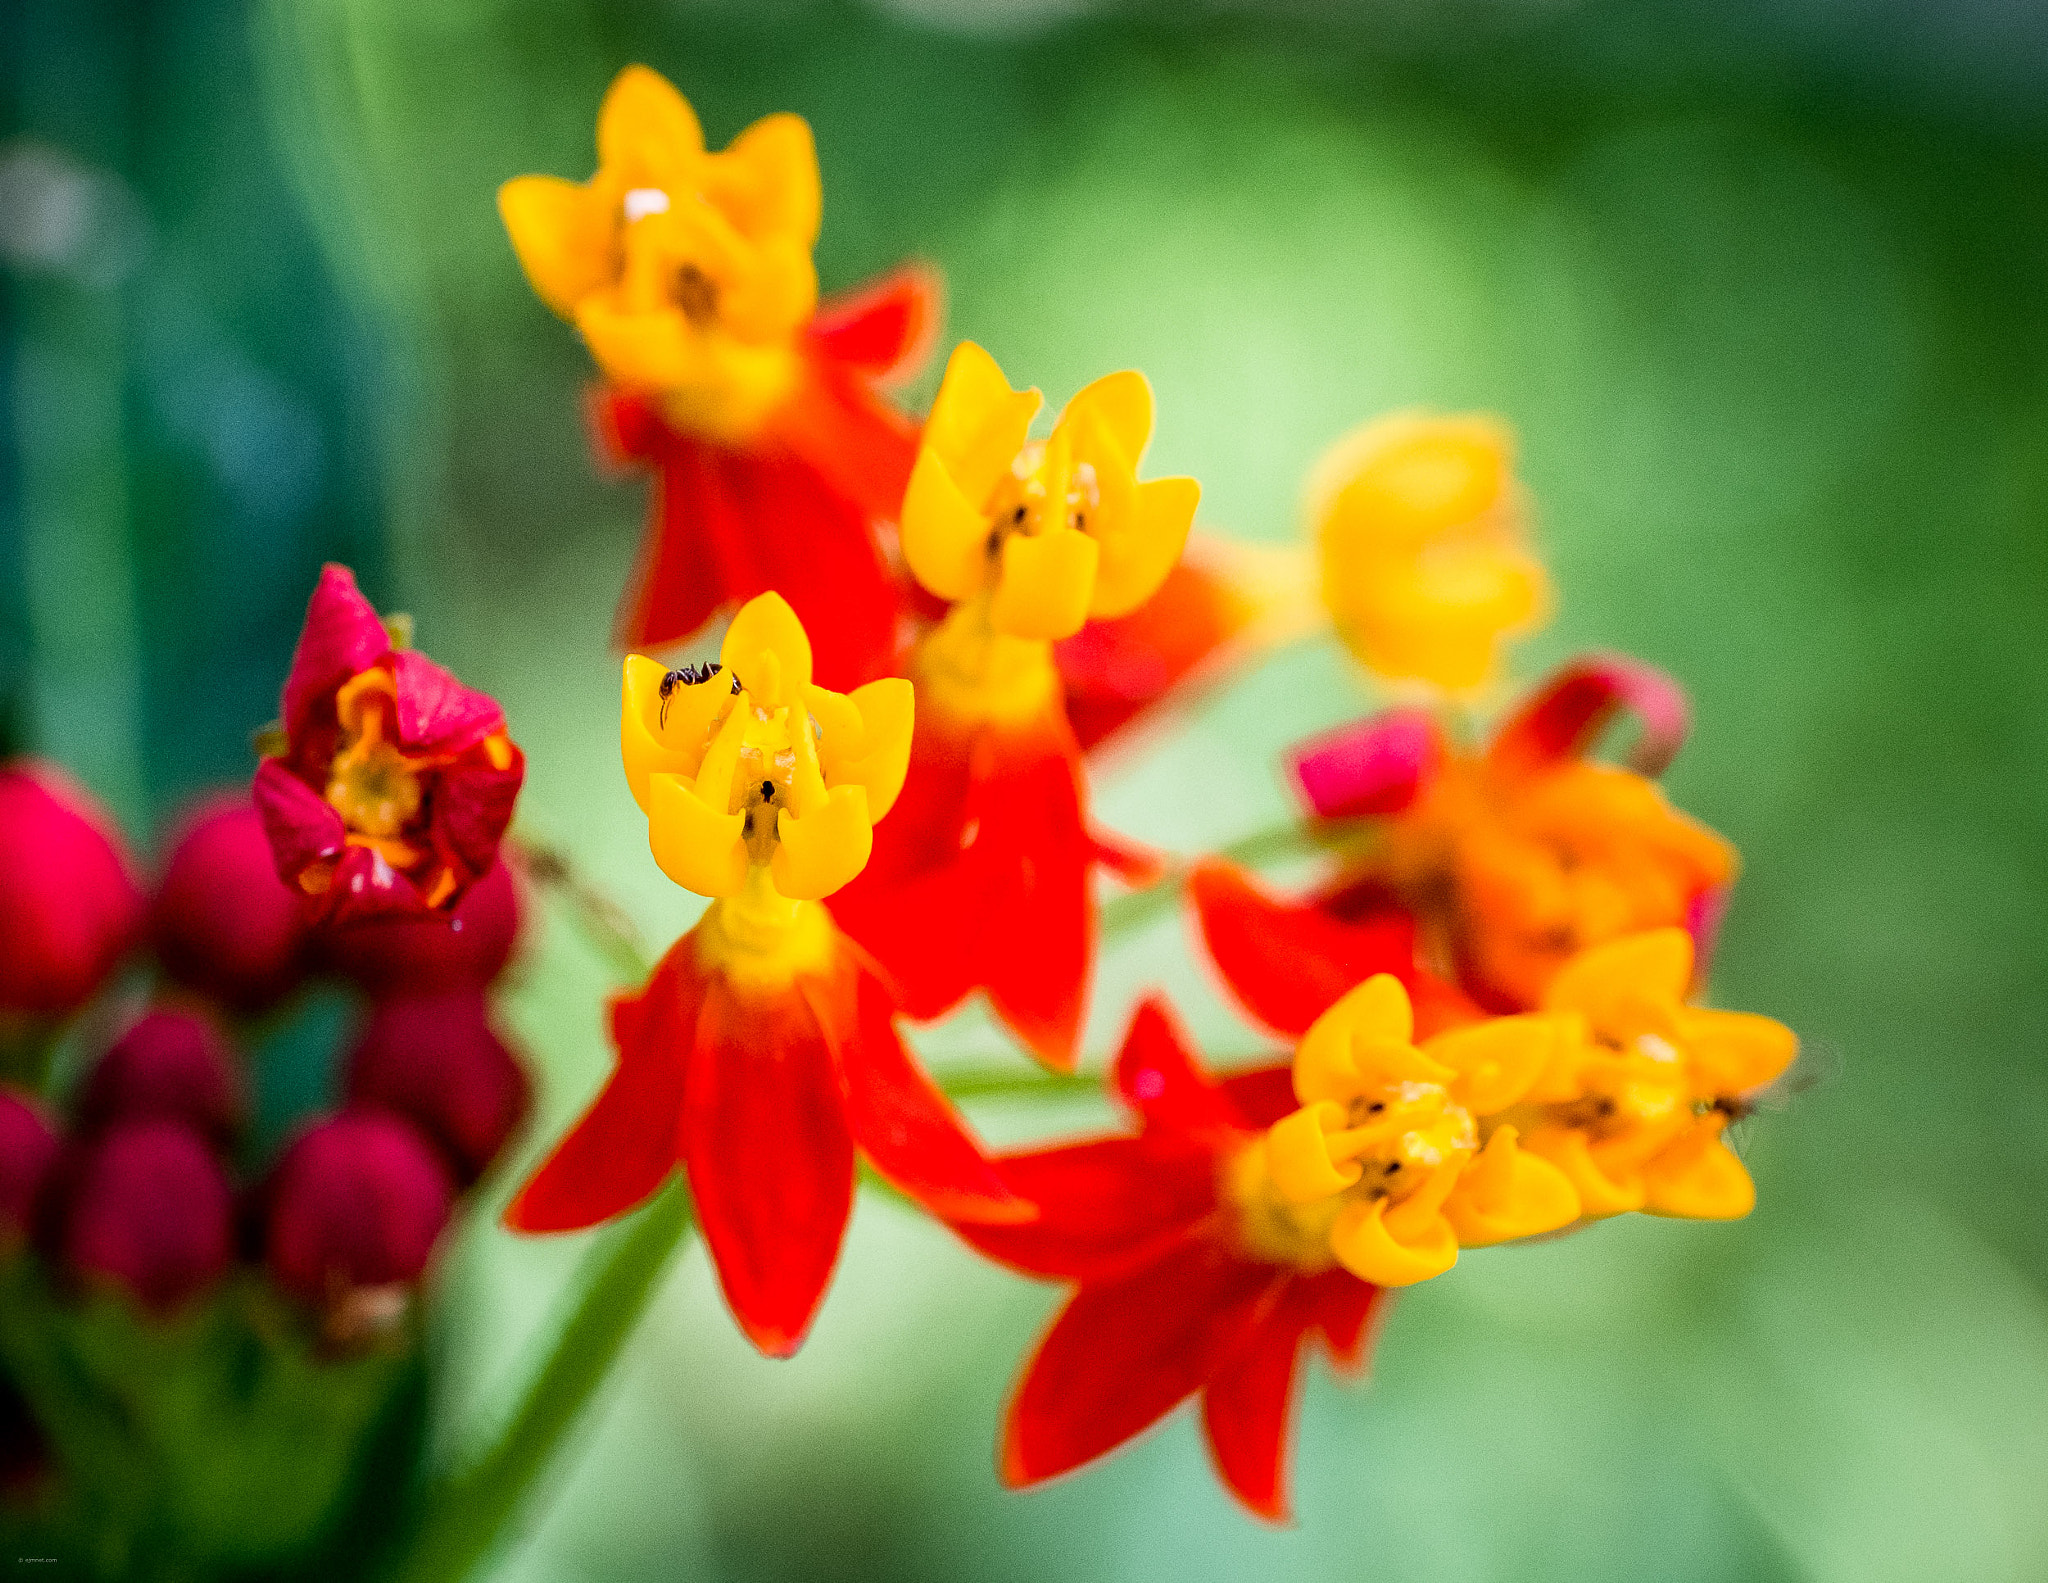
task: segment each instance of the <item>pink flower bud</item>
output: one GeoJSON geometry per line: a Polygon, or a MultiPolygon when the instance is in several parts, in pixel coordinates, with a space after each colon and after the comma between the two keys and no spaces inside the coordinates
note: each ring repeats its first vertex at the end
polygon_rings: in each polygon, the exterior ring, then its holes
{"type": "Polygon", "coordinates": [[[518,940],[522,909],[519,887],[507,866],[499,861],[446,913],[378,918],[334,925],[317,936],[323,963],[351,980],[373,997],[425,995],[487,986],[504,970],[518,940]]]}
{"type": "Polygon", "coordinates": [[[39,1109],[25,1095],[0,1087],[0,1251],[10,1250],[24,1239],[33,1225],[36,1201],[60,1152],[60,1142],[39,1109]]]}
{"type": "Polygon", "coordinates": [[[192,811],[181,824],[150,911],[151,934],[158,957],[171,977],[241,1013],[258,1013],[285,997],[303,978],[306,934],[299,900],[279,879],[260,815],[245,794],[212,798],[192,811]]]}
{"type": "Polygon", "coordinates": [[[152,1117],[123,1121],[66,1157],[53,1184],[55,1255],[62,1269],[91,1283],[106,1282],[124,1290],[153,1312],[166,1314],[204,1293],[227,1270],[232,1258],[232,1198],[222,1168],[204,1137],[179,1122],[152,1117]]]}
{"type": "Polygon", "coordinates": [[[522,1066],[492,1029],[484,996],[475,990],[435,996],[392,999],[378,1004],[348,1061],[346,1083],[350,1100],[380,1106],[404,1115],[443,1149],[459,1183],[466,1185],[479,1177],[526,1114],[530,1086],[522,1066]]]}
{"type": "Polygon", "coordinates": [[[450,1211],[453,1188],[446,1168],[428,1142],[406,1121],[394,1114],[365,1107],[344,1110],[298,1137],[279,1162],[267,1192],[267,1263],[279,1287],[312,1303],[328,1307],[343,1302],[353,1290],[414,1282],[422,1273],[450,1211]]]}
{"type": "Polygon", "coordinates": [[[32,761],[18,761],[0,769],[0,942],[0,1011],[55,1016],[75,1009],[90,997],[136,936],[143,904],[115,825],[98,803],[54,766],[32,761]]]}
{"type": "Polygon", "coordinates": [[[160,1008],[146,1013],[123,1034],[97,1063],[85,1085],[77,1107],[81,1131],[98,1131],[119,1121],[149,1117],[178,1121],[223,1147],[233,1142],[245,1117],[241,1075],[235,1056],[215,1026],[198,1014],[178,1009],[160,1008]]]}

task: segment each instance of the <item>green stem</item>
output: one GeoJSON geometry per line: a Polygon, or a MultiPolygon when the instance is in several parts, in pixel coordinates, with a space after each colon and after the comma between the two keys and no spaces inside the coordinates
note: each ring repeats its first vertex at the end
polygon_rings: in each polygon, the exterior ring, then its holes
{"type": "MultiPolygon", "coordinates": [[[[1323,825],[1295,817],[1237,840],[1219,849],[1213,856],[1254,869],[1327,850],[1341,838],[1339,833],[1323,825]]],[[[1101,937],[1108,939],[1146,924],[1160,913],[1176,904],[1193,864],[1180,861],[1156,884],[1111,899],[1100,908],[1101,937]]]]}
{"type": "Polygon", "coordinates": [[[413,1529],[387,1575],[389,1583],[459,1583],[492,1551],[612,1366],[656,1290],[669,1262],[693,1224],[692,1206],[680,1179],[672,1179],[644,1209],[603,1236],[572,1283],[574,1302],[497,1441],[477,1459],[424,1490],[413,1529]]]}
{"type": "Polygon", "coordinates": [[[563,849],[522,831],[514,836],[526,877],[538,889],[558,899],[578,932],[624,983],[635,985],[645,982],[654,969],[632,920],[616,902],[579,874],[563,849]]]}

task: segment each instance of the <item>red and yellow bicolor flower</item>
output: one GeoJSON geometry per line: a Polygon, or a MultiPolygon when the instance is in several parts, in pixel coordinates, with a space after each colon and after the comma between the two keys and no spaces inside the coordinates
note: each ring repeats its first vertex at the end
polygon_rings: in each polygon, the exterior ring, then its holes
{"type": "Polygon", "coordinates": [[[715,899],[703,918],[671,948],[641,991],[614,1001],[610,1018],[618,1065],[600,1095],[511,1203],[505,1219],[516,1230],[547,1233],[591,1226],[640,1204],[680,1165],[728,1302],[748,1338],[765,1354],[786,1356],[800,1344],[828,1284],[851,1208],[856,1149],[901,1190],[949,1218],[1028,1219],[1033,1209],[1006,1189],[947,1102],[915,1064],[895,1028],[892,994],[867,953],[839,932],[819,902],[867,861],[875,822],[890,810],[903,783],[912,730],[911,684],[888,678],[843,695],[813,684],[811,647],[789,604],[771,592],[749,601],[731,623],[715,670],[670,671],[639,655],[625,661],[621,731],[627,779],[647,817],[653,858],[678,885],[715,899]]]}
{"type": "Polygon", "coordinates": [[[708,151],[692,107],[662,76],[634,65],[615,78],[597,118],[598,172],[586,183],[523,175],[500,189],[500,210],[525,272],[543,302],[579,329],[607,384],[597,403],[600,435],[615,458],[652,468],[658,481],[648,539],[619,623],[626,647],[657,647],[688,637],[722,608],[774,587],[786,594],[818,645],[821,673],[840,686],[886,672],[895,654],[898,593],[872,525],[895,518],[916,448],[916,427],[886,401],[882,387],[916,370],[935,332],[939,309],[936,276],[911,267],[821,309],[812,257],[823,205],[812,132],[799,116],[774,114],[745,129],[723,152],[708,151]]]}
{"type": "Polygon", "coordinates": [[[470,688],[394,636],[343,565],[328,564],[312,596],[282,695],[282,749],[262,760],[251,788],[281,877],[320,925],[446,912],[493,866],[523,780],[524,761],[495,698],[470,688]]]}
{"type": "Polygon", "coordinates": [[[1758,1093],[1785,1073],[1797,1056],[1798,1039],[1783,1023],[1753,1014],[1695,1007],[1686,1003],[1694,977],[1694,941],[1682,928],[1663,928],[1621,938],[1580,954],[1554,976],[1544,996],[1544,1012],[1563,1030],[1550,1063],[1509,1115],[1523,1130],[1523,1148],[1555,1165],[1571,1181],[1586,1219],[1636,1210],[1681,1218],[1732,1219],[1747,1215],[1756,1200],[1752,1178],[1722,1137],[1729,1122],[1749,1112],[1758,1093]]]}
{"type": "Polygon", "coordinates": [[[1308,513],[1321,553],[1324,598],[1340,636],[1363,666],[1387,681],[1417,680],[1451,692],[1470,692],[1491,678],[1502,639],[1536,626],[1549,611],[1547,575],[1525,544],[1523,495],[1513,476],[1513,435],[1490,417],[1406,412],[1369,422],[1337,442],[1317,465],[1308,483],[1308,513]]]}
{"type": "MultiPolygon", "coordinates": [[[[1677,924],[1708,946],[1738,862],[1726,840],[1671,807],[1651,778],[1675,755],[1688,727],[1685,700],[1674,682],[1652,668],[1619,657],[1596,657],[1569,664],[1524,700],[1481,751],[1461,749],[1440,721],[1419,710],[1395,709],[1301,745],[1288,756],[1291,773],[1315,818],[1357,823],[1357,841],[1331,881],[1299,902],[1280,901],[1213,865],[1190,889],[1211,957],[1253,1018],[1285,1030],[1341,992],[1354,963],[1403,946],[1389,938],[1412,919],[1417,968],[1383,964],[1411,980],[1426,970],[1495,1012],[1535,1009],[1561,964],[1588,947],[1650,928],[1677,924]],[[1586,756],[1622,711],[1633,710],[1643,725],[1629,769],[1586,756]]],[[[1458,1008],[1418,989],[1436,1014],[1456,1020],[1458,1008]]]]}
{"type": "Polygon", "coordinates": [[[1496,1122],[1550,1063],[1561,1029],[1546,1018],[1503,1018],[1413,1044],[1408,1002],[1397,981],[1383,976],[1358,987],[1308,1032],[1292,1063],[1215,1079],[1203,1070],[1162,1002],[1141,1005],[1115,1065],[1116,1093],[1140,1123],[1140,1132],[1003,1156],[999,1163],[1011,1188],[1041,1206],[1034,1223],[955,1227],[973,1247],[1019,1270],[1076,1285],[1027,1365],[1010,1403],[1001,1463],[1007,1482],[1026,1486],[1067,1472],[1134,1438],[1192,1394],[1202,1396],[1205,1433],[1223,1481],[1256,1514],[1285,1517],[1288,1424],[1303,1348],[1317,1338],[1341,1369],[1362,1367],[1369,1323],[1388,1289],[1448,1270],[1460,1248],[1555,1230],[1579,1216],[1577,1197],[1561,1170],[1517,1147],[1514,1127],[1496,1122]]]}
{"type": "Polygon", "coordinates": [[[831,902],[836,918],[890,970],[912,1017],[941,1016],[977,986],[986,990],[998,1016],[1045,1062],[1072,1065],[1094,948],[1088,870],[1106,851],[1087,827],[1085,783],[1051,648],[1092,618],[1126,616],[1160,588],[1186,541],[1199,490],[1187,477],[1139,481],[1135,473],[1154,426],[1151,388],[1138,372],[1113,373],[1077,393],[1043,442],[1028,439],[1040,393],[1012,389],[992,357],[969,342],[953,352],[912,475],[901,518],[903,554],[922,587],[953,603],[946,617],[917,643],[909,667],[919,702],[903,808],[878,837],[873,862],[831,902]]]}

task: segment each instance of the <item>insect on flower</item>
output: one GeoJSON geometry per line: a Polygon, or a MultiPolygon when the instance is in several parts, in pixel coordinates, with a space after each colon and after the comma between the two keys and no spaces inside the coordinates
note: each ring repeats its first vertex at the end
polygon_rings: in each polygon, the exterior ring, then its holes
{"type": "Polygon", "coordinates": [[[870,854],[874,823],[896,803],[910,749],[913,692],[908,681],[884,678],[844,696],[813,684],[810,644],[790,605],[771,592],[748,602],[727,631],[720,661],[733,689],[664,685],[672,673],[638,655],[625,661],[620,729],[627,781],[646,814],[654,860],[678,885],[715,899],[703,918],[668,951],[645,987],[612,1003],[611,1028],[619,1062],[604,1090],[511,1203],[506,1223],[526,1233],[582,1229],[633,1208],[681,1167],[729,1304],[748,1338],[766,1354],[787,1355],[801,1343],[829,1282],[851,1208],[856,1150],[913,1199],[961,1219],[1024,1220],[1036,1211],[1001,1182],[956,1114],[915,1063],[895,1029],[893,995],[871,957],[838,931],[819,901],[857,873],[870,854]]]}
{"type": "MultiPolygon", "coordinates": [[[[698,686],[707,682],[721,671],[721,665],[715,661],[700,665],[688,664],[666,671],[659,685],[658,692],[661,702],[658,722],[665,729],[667,724],[669,707],[679,686],[698,686]]],[[[737,693],[740,689],[738,678],[734,676],[731,689],[737,693]]]]}
{"type": "Polygon", "coordinates": [[[954,602],[944,620],[920,640],[909,661],[920,704],[902,810],[880,836],[873,864],[831,902],[842,927],[874,953],[902,989],[905,1011],[917,1018],[942,1016],[976,988],[986,989],[997,1016],[1047,1064],[1071,1066],[1092,966],[1095,922],[1088,881],[1095,864],[1130,861],[1089,829],[1079,748],[1066,714],[1051,645],[1078,632],[1089,618],[1128,615],[1154,593],[1178,560],[1200,492],[1190,477],[1139,481],[1136,470],[1153,431],[1152,391],[1142,375],[1128,370],[1099,379],[1075,395],[1043,443],[1028,438],[1040,393],[1012,389],[992,356],[965,342],[951,356],[903,506],[903,553],[928,592],[954,602]]]}

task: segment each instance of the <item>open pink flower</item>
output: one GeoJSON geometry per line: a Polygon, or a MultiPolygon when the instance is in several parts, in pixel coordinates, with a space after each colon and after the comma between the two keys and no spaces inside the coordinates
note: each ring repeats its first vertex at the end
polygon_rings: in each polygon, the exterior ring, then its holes
{"type": "Polygon", "coordinates": [[[286,750],[263,761],[253,788],[281,877],[306,897],[310,913],[323,924],[411,915],[449,907],[493,866],[523,778],[524,758],[509,736],[497,701],[464,685],[417,651],[398,646],[346,567],[329,564],[313,595],[282,699],[286,750]]]}

